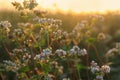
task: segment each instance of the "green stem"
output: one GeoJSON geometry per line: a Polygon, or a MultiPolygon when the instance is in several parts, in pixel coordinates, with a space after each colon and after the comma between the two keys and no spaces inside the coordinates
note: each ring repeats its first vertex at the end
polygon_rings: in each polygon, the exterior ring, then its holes
{"type": "MultiPolygon", "coordinates": [[[[79,79],[81,79],[80,75],[79,68],[77,68],[78,78],[79,79]]],[[[76,60],[80,59],[78,58],[76,54],[75,59],[76,60]]],[[[78,65],[78,62],[75,62],[75,65],[78,65]]]]}

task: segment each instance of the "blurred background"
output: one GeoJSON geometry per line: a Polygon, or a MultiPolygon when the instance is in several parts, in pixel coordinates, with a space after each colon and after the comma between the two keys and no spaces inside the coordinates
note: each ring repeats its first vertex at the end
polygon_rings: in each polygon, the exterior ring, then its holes
{"type": "MultiPolygon", "coordinates": [[[[37,8],[36,9],[47,11],[47,13],[46,17],[53,18],[61,19],[62,21],[61,29],[62,27],[62,29],[68,31],[66,32],[71,32],[77,24],[78,23],[84,20],[87,20],[90,25],[91,23],[90,15],[91,16],[101,15],[104,19],[103,21],[96,20],[92,26],[93,31],[94,30],[92,34],[93,34],[92,37],[99,34],[99,33],[103,33],[108,36],[106,37],[108,38],[105,42],[101,43],[96,42],[94,43],[100,54],[103,59],[104,59],[104,54],[108,52],[107,51],[115,47],[116,47],[116,43],[120,43],[120,0],[36,0],[38,3],[39,4],[37,8]]],[[[12,2],[17,1],[21,2],[24,0],[0,0],[0,21],[4,21],[7,20],[11,23],[13,27],[16,27],[18,22],[27,22],[25,19],[20,16],[18,11],[15,9],[11,3],[12,2]]],[[[115,55],[111,59],[111,60],[114,64],[110,65],[112,66],[112,71],[110,74],[111,79],[109,80],[120,80],[120,60],[119,62],[120,53],[115,55]]],[[[0,61],[1,63],[3,59],[7,59],[8,54],[5,54],[6,52],[3,47],[0,47],[0,61]]],[[[93,53],[89,56],[92,56],[91,60],[95,58],[94,54],[96,53],[91,49],[90,48],[90,53],[93,53]]],[[[86,46],[84,41],[83,41],[78,45],[82,46],[86,46]]],[[[10,45],[8,47],[12,48],[10,45]]]]}

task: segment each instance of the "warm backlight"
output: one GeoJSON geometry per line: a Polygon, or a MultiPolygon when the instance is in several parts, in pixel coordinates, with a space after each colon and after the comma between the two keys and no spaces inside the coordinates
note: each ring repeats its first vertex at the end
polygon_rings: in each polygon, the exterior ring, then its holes
{"type": "MultiPolygon", "coordinates": [[[[39,2],[39,7],[42,7],[47,8],[53,10],[59,10],[57,9],[61,10],[60,9],[65,11],[69,11],[69,10],[77,12],[82,12],[82,11],[86,12],[93,11],[100,11],[113,10],[111,11],[116,10],[120,10],[120,0],[37,0],[38,4],[39,2]]],[[[13,7],[10,3],[10,2],[15,1],[24,1],[22,0],[0,0],[0,9],[3,8],[13,8],[13,7]]]]}

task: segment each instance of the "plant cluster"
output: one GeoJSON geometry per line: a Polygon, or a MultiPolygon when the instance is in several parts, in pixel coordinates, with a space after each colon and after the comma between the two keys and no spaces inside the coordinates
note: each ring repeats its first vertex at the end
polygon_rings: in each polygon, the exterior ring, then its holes
{"type": "MultiPolygon", "coordinates": [[[[95,45],[94,47],[94,42],[103,43],[105,42],[103,41],[107,41],[108,36],[103,33],[99,33],[98,35],[94,35],[94,37],[92,37],[94,31],[96,31],[91,27],[95,25],[94,22],[97,20],[104,21],[104,17],[98,15],[92,16],[91,17],[91,21],[84,20],[78,23],[72,31],[73,32],[69,32],[62,30],[61,26],[62,22],[61,20],[52,18],[47,18],[42,15],[46,12],[42,11],[35,10],[33,9],[37,6],[37,2],[34,0],[25,0],[22,4],[18,2],[14,2],[12,3],[15,7],[16,9],[20,10],[20,13],[22,17],[28,20],[28,22],[24,23],[18,23],[17,27],[12,27],[11,23],[8,21],[1,21],[0,24],[0,33],[4,35],[0,36],[0,41],[2,41],[3,46],[8,54],[10,59],[11,60],[3,60],[3,63],[0,64],[0,73],[2,77],[3,80],[7,80],[8,76],[7,77],[6,73],[11,72],[15,73],[14,75],[14,79],[12,80],[82,80],[81,71],[86,69],[87,75],[87,80],[89,80],[92,78],[89,78],[88,74],[90,74],[87,72],[91,71],[90,73],[93,73],[95,76],[92,80],[103,80],[103,78],[106,74],[110,73],[110,66],[106,64],[99,64],[102,66],[98,66],[98,64],[94,61],[90,62],[88,58],[90,57],[89,51],[89,47],[91,47],[91,46],[96,50],[95,45]],[[6,43],[7,40],[14,45],[14,49],[13,50],[9,50],[6,43]],[[79,44],[82,43],[83,40],[88,46],[87,50],[85,46],[80,48],[79,44]]],[[[113,51],[114,52],[120,53],[120,48],[119,43],[117,43],[115,48],[112,49],[107,52],[105,56],[108,62],[112,54],[113,55],[114,55],[113,51]]],[[[98,53],[97,56],[99,60],[99,61],[103,63],[100,58],[98,53]]]]}

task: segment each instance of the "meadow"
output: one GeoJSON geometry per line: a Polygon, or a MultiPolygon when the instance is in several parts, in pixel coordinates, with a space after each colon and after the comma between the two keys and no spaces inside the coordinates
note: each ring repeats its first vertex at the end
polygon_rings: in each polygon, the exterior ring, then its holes
{"type": "Polygon", "coordinates": [[[79,13],[75,13],[70,11],[65,13],[60,11],[54,13],[52,12],[47,12],[38,10],[34,10],[35,4],[31,7],[32,6],[26,6],[24,5],[22,9],[17,3],[13,3],[17,10],[1,10],[0,13],[0,80],[120,80],[120,63],[119,59],[120,55],[120,13],[119,11],[113,12],[111,11],[103,13],[85,13],[83,12],[79,13]]]}

